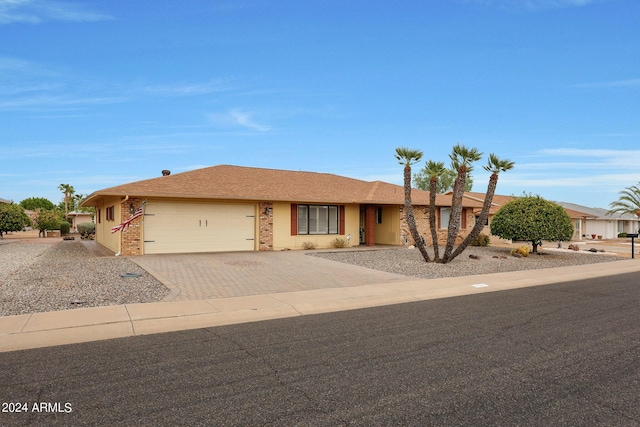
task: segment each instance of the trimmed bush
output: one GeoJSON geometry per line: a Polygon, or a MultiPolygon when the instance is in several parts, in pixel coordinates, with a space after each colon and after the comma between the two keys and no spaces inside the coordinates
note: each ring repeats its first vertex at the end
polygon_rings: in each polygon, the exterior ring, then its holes
{"type": "Polygon", "coordinates": [[[331,243],[331,245],[335,248],[343,248],[347,246],[348,244],[347,240],[343,238],[335,238],[331,243]]]}
{"type": "Polygon", "coordinates": [[[65,235],[69,234],[70,230],[70,224],[66,221],[61,221],[60,226],[61,235],[65,235]]]}
{"type": "Polygon", "coordinates": [[[80,234],[82,239],[92,239],[95,234],[95,224],[92,222],[85,222],[77,224],[77,229],[80,234]]]}
{"type": "Polygon", "coordinates": [[[623,232],[619,233],[617,237],[620,238],[625,238],[627,237],[627,233],[626,232],[623,232]]]}
{"type": "Polygon", "coordinates": [[[471,246],[484,247],[486,247],[490,245],[490,238],[488,235],[481,233],[470,243],[471,246]]]}

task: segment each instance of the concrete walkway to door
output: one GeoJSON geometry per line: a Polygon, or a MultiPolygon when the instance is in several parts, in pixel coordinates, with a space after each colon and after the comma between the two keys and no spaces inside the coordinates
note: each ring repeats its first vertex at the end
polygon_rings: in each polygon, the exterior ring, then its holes
{"type": "Polygon", "coordinates": [[[411,279],[406,276],[331,261],[308,255],[303,251],[265,251],[263,252],[234,252],[148,255],[129,258],[151,274],[168,287],[172,291],[163,301],[180,301],[235,297],[331,288],[353,287],[378,283],[402,282],[411,279]]]}

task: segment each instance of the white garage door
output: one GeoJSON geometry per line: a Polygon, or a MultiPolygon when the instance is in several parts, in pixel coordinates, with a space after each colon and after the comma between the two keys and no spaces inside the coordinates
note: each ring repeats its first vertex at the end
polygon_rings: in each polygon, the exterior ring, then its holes
{"type": "Polygon", "coordinates": [[[173,202],[157,202],[151,201],[146,204],[144,220],[144,254],[228,251],[249,251],[254,250],[255,235],[255,206],[244,204],[185,203],[173,202]]]}

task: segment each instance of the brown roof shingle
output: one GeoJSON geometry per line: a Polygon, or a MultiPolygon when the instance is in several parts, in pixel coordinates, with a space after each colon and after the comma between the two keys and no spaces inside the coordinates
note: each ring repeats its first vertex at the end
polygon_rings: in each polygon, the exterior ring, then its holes
{"type": "MultiPolygon", "coordinates": [[[[404,187],[380,181],[369,182],[332,174],[223,165],[209,167],[130,183],[108,188],[94,192],[83,202],[83,206],[92,206],[101,196],[117,196],[194,198],[211,199],[288,201],[317,203],[404,204],[404,187]]],[[[412,194],[413,204],[429,205],[429,192],[413,189],[412,194]]],[[[438,195],[436,205],[450,205],[450,196],[438,195]]],[[[475,201],[470,201],[464,206],[475,206],[475,201]]]]}

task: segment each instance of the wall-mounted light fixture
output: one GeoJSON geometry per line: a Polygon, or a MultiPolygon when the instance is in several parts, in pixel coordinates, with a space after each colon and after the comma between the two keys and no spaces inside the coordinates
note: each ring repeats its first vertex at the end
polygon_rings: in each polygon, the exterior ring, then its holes
{"type": "Polygon", "coordinates": [[[135,208],[133,204],[134,203],[130,203],[129,210],[131,215],[132,213],[132,216],[135,211],[135,208]]]}
{"type": "Polygon", "coordinates": [[[265,215],[269,215],[270,211],[273,208],[271,208],[267,206],[268,207],[265,207],[264,213],[265,215]]]}

